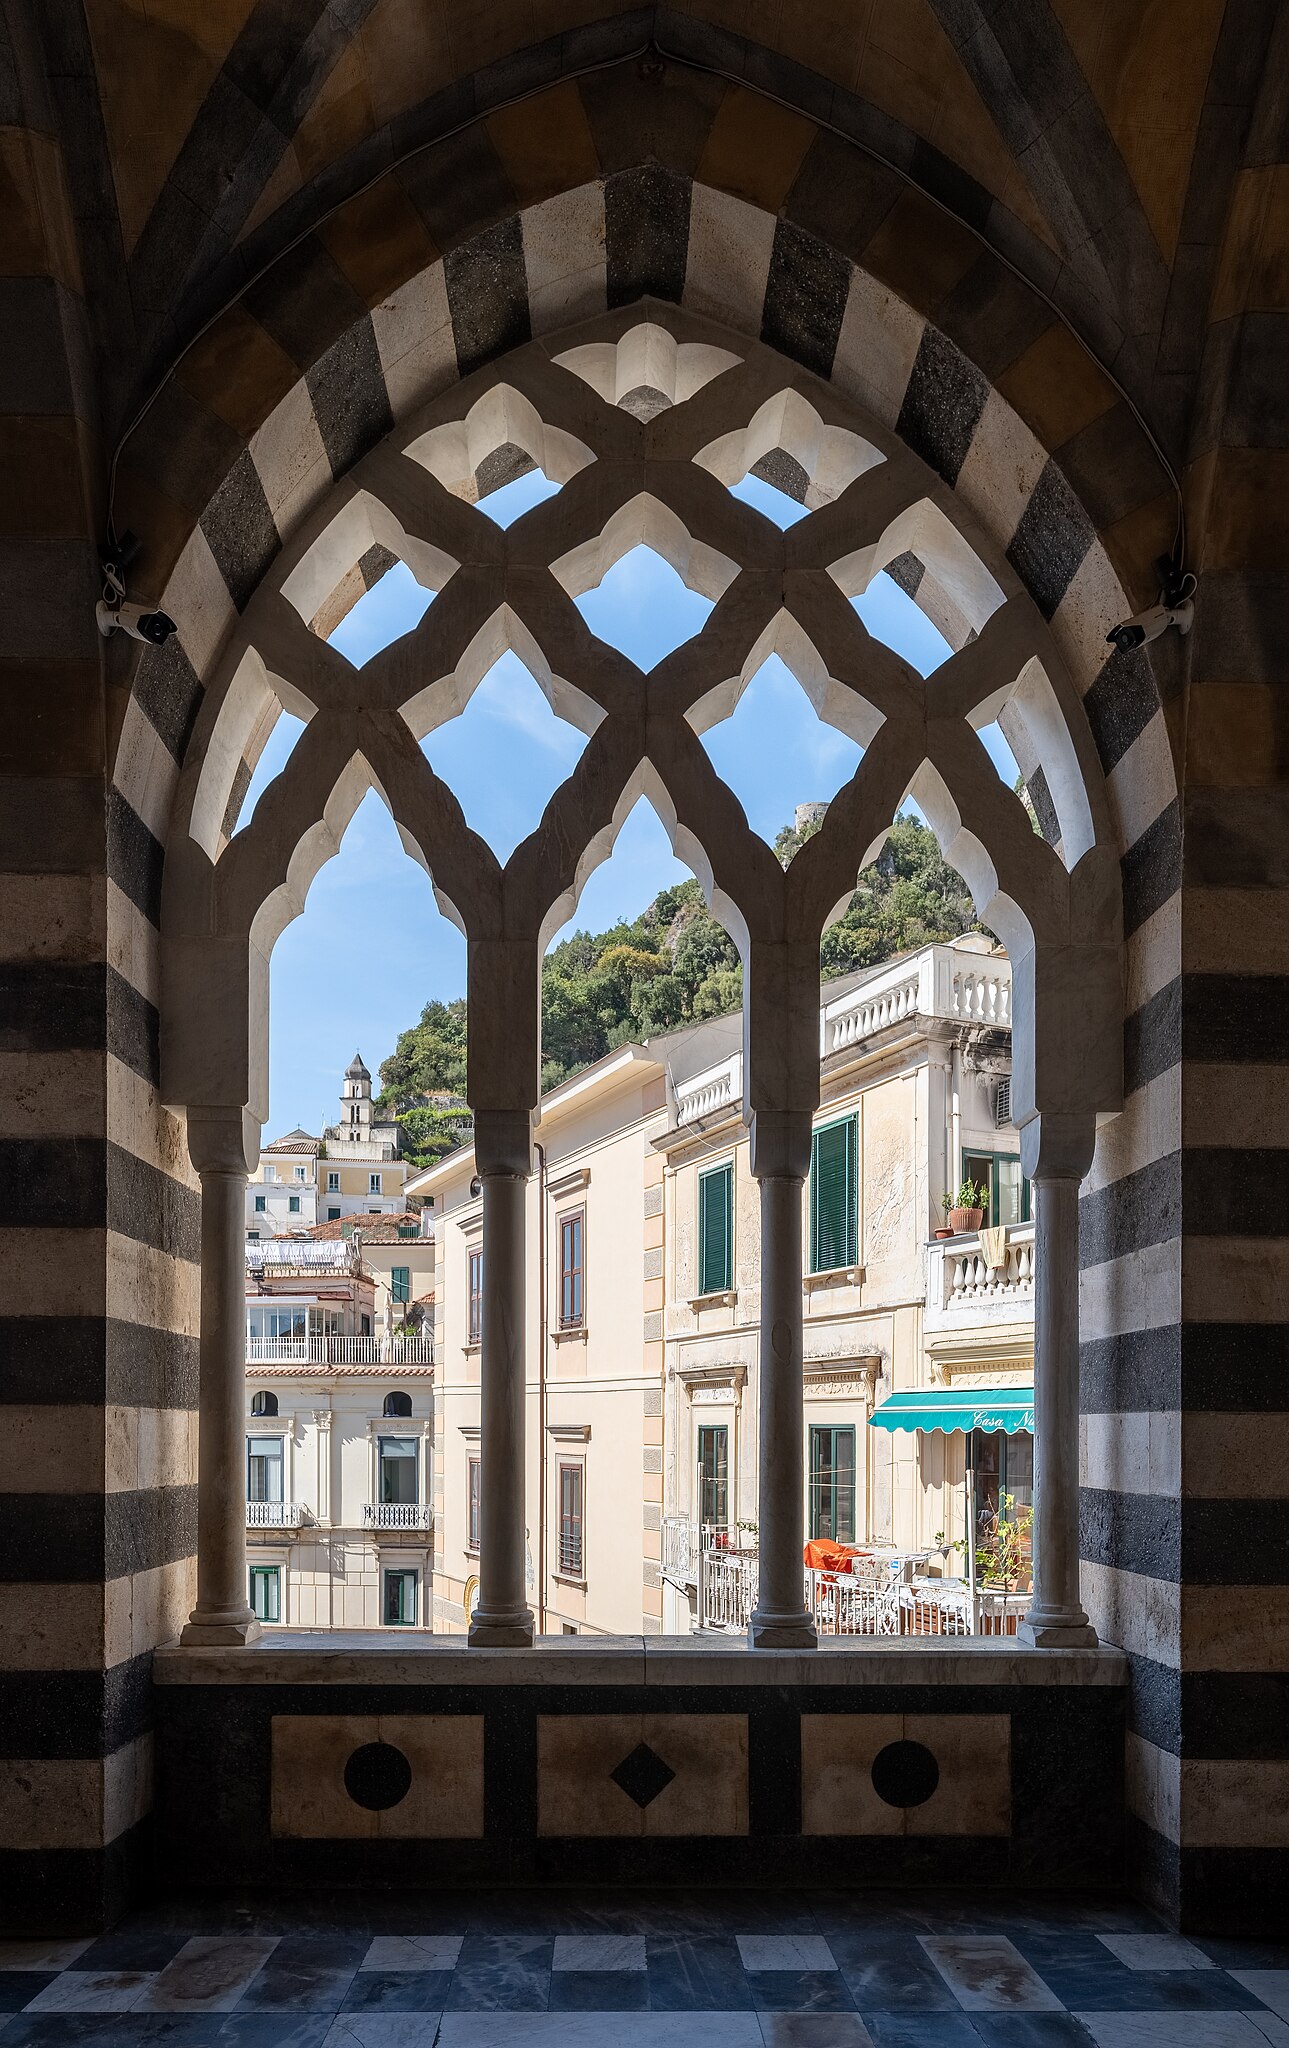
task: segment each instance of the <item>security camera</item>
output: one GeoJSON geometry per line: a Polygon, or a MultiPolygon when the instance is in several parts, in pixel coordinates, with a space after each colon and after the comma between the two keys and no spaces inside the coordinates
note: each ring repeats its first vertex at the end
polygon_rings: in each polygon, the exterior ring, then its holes
{"type": "Polygon", "coordinates": [[[1157,639],[1170,627],[1175,627],[1184,636],[1191,630],[1194,616],[1193,600],[1188,598],[1174,605],[1161,603],[1139,613],[1113,628],[1107,636],[1107,643],[1112,645],[1121,653],[1126,653],[1157,639]]]}
{"type": "Polygon", "coordinates": [[[149,606],[124,600],[115,606],[100,598],[96,606],[96,617],[99,633],[106,639],[116,630],[121,630],[133,639],[154,645],[163,645],[177,630],[176,623],[165,613],[149,606]]]}

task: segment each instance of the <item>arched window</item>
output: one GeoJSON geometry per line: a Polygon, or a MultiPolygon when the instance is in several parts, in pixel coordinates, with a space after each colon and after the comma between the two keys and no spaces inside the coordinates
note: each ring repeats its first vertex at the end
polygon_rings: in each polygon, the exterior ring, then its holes
{"type": "Polygon", "coordinates": [[[409,1394],[402,1391],[392,1391],[386,1395],[383,1406],[383,1414],[387,1417],[410,1417],[412,1413],[412,1402],[409,1394]]]}
{"type": "Polygon", "coordinates": [[[279,1412],[278,1399],[275,1393],[262,1389],[253,1395],[251,1403],[251,1413],[258,1417],[270,1417],[277,1416],[279,1412]]]}

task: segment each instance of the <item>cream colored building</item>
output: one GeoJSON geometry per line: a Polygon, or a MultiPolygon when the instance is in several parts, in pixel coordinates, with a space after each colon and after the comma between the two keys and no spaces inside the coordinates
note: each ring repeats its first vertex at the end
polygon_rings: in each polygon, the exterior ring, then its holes
{"type": "Polygon", "coordinates": [[[247,1244],[246,1321],[246,1507],[250,1603],[264,1624],[361,1629],[427,1625],[432,1570],[433,1336],[380,1330],[377,1285],[360,1240],[290,1239],[247,1244]]]}
{"type": "MultiPolygon", "coordinates": [[[[695,1557],[703,1524],[718,1523],[755,1543],[760,1220],[742,1113],[742,1021],[735,1015],[620,1049],[543,1098],[528,1205],[526,1508],[530,1603],[546,1631],[686,1632],[697,1620],[695,1557]]],[[[804,1533],[917,1549],[965,1534],[967,1436],[869,1423],[893,1393],[1026,1389],[1032,1378],[1032,1228],[1008,1102],[1010,975],[1007,959],[974,936],[825,984],[820,1003],[821,1097],[811,1175],[803,1199],[807,1497],[804,1533]],[[1001,1263],[991,1267],[976,1233],[937,1240],[942,1196],[967,1176],[988,1181],[1001,1263]]],[[[468,1147],[409,1182],[409,1194],[434,1205],[436,1238],[435,1627],[463,1630],[475,1587],[479,1496],[479,1311],[482,1299],[482,1204],[468,1147]]],[[[983,1505],[1002,1484],[1025,1501],[1030,1438],[1023,1432],[975,1445],[983,1505]]]]}
{"type": "Polygon", "coordinates": [[[395,1122],[375,1121],[370,1072],[357,1052],[343,1076],[337,1123],[324,1129],[320,1140],[299,1128],[263,1147],[247,1188],[247,1235],[251,1239],[310,1230],[316,1225],[356,1216],[400,1215],[406,1208],[405,1189],[409,1168],[400,1155],[400,1130],[395,1122]]]}

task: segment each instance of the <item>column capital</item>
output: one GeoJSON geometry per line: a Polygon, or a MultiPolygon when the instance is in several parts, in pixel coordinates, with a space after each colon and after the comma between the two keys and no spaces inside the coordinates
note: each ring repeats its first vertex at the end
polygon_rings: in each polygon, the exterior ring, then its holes
{"type": "Polygon", "coordinates": [[[750,1169],[755,1179],[793,1178],[803,1181],[809,1170],[813,1127],[812,1111],[798,1109],[779,1111],[753,1109],[748,1118],[750,1137],[750,1169]]]}
{"type": "Polygon", "coordinates": [[[1027,1121],[1020,1129],[1020,1146],[1022,1169],[1030,1181],[1057,1180],[1082,1181],[1090,1170],[1096,1139],[1096,1118],[1093,1112],[1075,1115],[1039,1112],[1027,1121]]]}
{"type": "Polygon", "coordinates": [[[515,1110],[486,1109],[475,1112],[474,1129],[474,1150],[477,1169],[481,1176],[496,1175],[530,1178],[533,1169],[532,1146],[533,1117],[530,1110],[522,1108],[515,1110]]]}
{"type": "Polygon", "coordinates": [[[261,1125],[245,1107],[194,1105],[186,1110],[188,1152],[198,1173],[224,1172],[246,1176],[254,1170],[259,1158],[261,1125]]]}

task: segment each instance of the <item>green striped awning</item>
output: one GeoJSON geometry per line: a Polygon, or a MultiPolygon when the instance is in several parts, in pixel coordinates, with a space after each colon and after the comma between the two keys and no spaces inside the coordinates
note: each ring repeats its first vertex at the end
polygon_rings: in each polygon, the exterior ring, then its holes
{"type": "Polygon", "coordinates": [[[1034,1395],[1033,1386],[1013,1386],[971,1389],[947,1387],[895,1393],[869,1417],[871,1426],[893,1431],[935,1431],[1034,1432],[1034,1395]]]}

